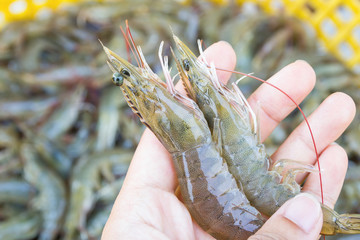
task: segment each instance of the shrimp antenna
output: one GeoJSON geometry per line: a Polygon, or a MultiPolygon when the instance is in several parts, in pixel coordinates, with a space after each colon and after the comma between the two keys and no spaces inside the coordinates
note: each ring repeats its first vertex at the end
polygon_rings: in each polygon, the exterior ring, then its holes
{"type": "MultiPolygon", "coordinates": [[[[128,24],[128,20],[126,18],[126,29],[128,36],[129,34],[130,40],[130,41],[132,45],[136,52],[137,52],[138,56],[140,55],[137,48],[135,44],[135,42],[133,38],[128,24]]],[[[141,67],[144,67],[144,64],[141,58],[140,57],[141,67]]]]}
{"type": "Polygon", "coordinates": [[[200,45],[203,46],[203,49],[206,49],[207,47],[203,40],[204,39],[200,39],[200,45]]]}
{"type": "MultiPolygon", "coordinates": [[[[279,91],[292,101],[296,106],[302,115],[306,123],[310,133],[314,148],[315,153],[316,155],[316,159],[318,167],[319,173],[320,186],[321,192],[321,196],[322,204],[324,204],[323,188],[322,184],[322,180],[321,169],[320,165],[318,152],[315,140],[312,129],[311,128],[307,118],[305,114],[298,104],[296,103],[294,99],[290,97],[287,93],[278,87],[260,78],[250,75],[252,74],[241,73],[243,72],[229,70],[216,67],[216,70],[234,73],[249,77],[269,85],[279,91]]],[[[209,67],[210,69],[210,66],[206,66],[209,67]]]]}
{"type": "MultiPolygon", "coordinates": [[[[126,42],[126,46],[127,56],[128,62],[131,62],[131,58],[130,49],[128,42],[126,42]]],[[[125,37],[122,27],[120,25],[120,30],[121,30],[124,37],[125,37]]]]}
{"type": "MultiPolygon", "coordinates": [[[[138,66],[140,66],[139,60],[138,60],[137,56],[134,51],[131,44],[130,43],[127,35],[123,29],[121,25],[120,28],[120,29],[125,39],[126,43],[127,51],[130,47],[130,49],[132,53],[135,57],[136,63],[137,61],[138,66]]],[[[130,58],[130,53],[128,56],[129,60],[130,58]]]]}

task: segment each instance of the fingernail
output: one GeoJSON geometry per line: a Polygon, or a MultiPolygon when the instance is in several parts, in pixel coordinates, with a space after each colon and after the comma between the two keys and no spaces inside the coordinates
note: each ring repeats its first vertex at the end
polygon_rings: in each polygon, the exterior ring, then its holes
{"type": "Polygon", "coordinates": [[[312,195],[305,193],[301,193],[291,200],[287,204],[284,209],[283,216],[295,224],[306,233],[310,233],[310,232],[316,224],[319,219],[321,215],[321,208],[319,202],[312,195]]]}
{"type": "Polygon", "coordinates": [[[307,62],[305,60],[299,59],[294,62],[294,63],[307,62]]]}

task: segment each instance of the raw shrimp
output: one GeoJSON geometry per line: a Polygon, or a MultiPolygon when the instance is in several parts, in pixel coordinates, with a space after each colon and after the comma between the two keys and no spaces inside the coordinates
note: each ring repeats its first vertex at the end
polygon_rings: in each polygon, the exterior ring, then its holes
{"type": "Polygon", "coordinates": [[[43,221],[40,234],[38,239],[43,240],[50,240],[55,239],[62,225],[62,219],[64,215],[66,206],[66,191],[64,183],[60,176],[45,166],[31,144],[27,143],[23,143],[21,146],[21,155],[25,162],[24,169],[25,179],[35,187],[39,192],[37,196],[33,199],[32,203],[35,209],[39,210],[42,216],[42,221],[43,221]]]}
{"type": "MultiPolygon", "coordinates": [[[[237,86],[233,83],[233,89],[231,90],[222,85],[217,79],[214,65],[209,69],[205,59],[201,62],[180,39],[174,36],[174,40],[179,51],[177,65],[182,80],[189,94],[198,104],[206,119],[211,130],[219,132],[222,145],[222,155],[228,164],[230,172],[234,175],[240,185],[241,183],[245,193],[251,204],[262,213],[271,216],[286,201],[299,193],[301,189],[295,179],[296,174],[300,172],[312,172],[316,171],[313,166],[292,160],[280,160],[270,169],[272,161],[265,151],[265,147],[260,141],[258,125],[256,117],[245,98],[237,86]],[[212,123],[214,118],[220,119],[220,130],[212,123]]],[[[321,233],[329,235],[338,233],[353,234],[360,233],[360,214],[346,214],[340,215],[326,206],[322,205],[324,223],[321,233]]],[[[202,51],[199,42],[200,52],[202,51]]]]}
{"type": "Polygon", "coordinates": [[[8,180],[0,180],[0,203],[10,202],[12,203],[23,204],[27,204],[32,198],[35,194],[36,193],[36,189],[28,183],[24,181],[16,179],[12,179],[8,180]]]}
{"type": "MultiPolygon", "coordinates": [[[[67,211],[66,222],[64,227],[65,231],[65,239],[74,239],[76,231],[79,230],[84,232],[87,218],[91,210],[97,201],[96,190],[100,193],[101,189],[99,190],[101,183],[101,176],[108,180],[112,180],[111,168],[116,165],[123,165],[125,172],[133,155],[128,151],[120,150],[107,150],[80,158],[74,167],[72,176],[70,204],[67,211]]],[[[120,190],[121,186],[118,185],[116,192],[120,190]]],[[[111,184],[107,186],[113,186],[111,184]]],[[[111,198],[115,200],[115,197],[111,198]]]]}
{"type": "Polygon", "coordinates": [[[27,212],[24,212],[18,215],[13,216],[9,219],[5,221],[0,221],[0,239],[12,240],[27,239],[34,239],[41,231],[41,223],[42,221],[40,213],[35,211],[31,211],[27,212]]]}
{"type": "MultiPolygon", "coordinates": [[[[143,66],[135,67],[107,48],[103,47],[109,59],[108,64],[114,73],[113,82],[120,87],[129,105],[142,121],[157,137],[171,154],[173,159],[183,200],[192,216],[202,228],[217,239],[246,239],[260,228],[264,224],[264,219],[256,209],[252,207],[241,189],[228,169],[227,165],[220,155],[219,151],[221,147],[218,141],[218,133],[216,132],[212,135],[202,113],[194,102],[176,92],[167,68],[167,59],[161,60],[167,83],[167,87],[150,69],[143,58],[140,48],[137,52],[143,66]]],[[[214,119],[215,125],[219,123],[219,119],[214,119]]]]}

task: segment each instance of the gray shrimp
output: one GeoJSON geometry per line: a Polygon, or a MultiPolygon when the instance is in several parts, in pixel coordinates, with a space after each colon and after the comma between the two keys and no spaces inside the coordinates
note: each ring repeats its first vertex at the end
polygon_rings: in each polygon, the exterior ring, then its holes
{"type": "Polygon", "coordinates": [[[44,166],[44,163],[40,161],[39,155],[33,150],[33,146],[27,143],[23,143],[21,149],[21,155],[25,162],[24,169],[25,179],[33,185],[40,193],[33,199],[32,203],[35,209],[39,210],[42,214],[43,224],[39,238],[41,240],[55,239],[56,236],[62,225],[62,219],[65,212],[66,202],[66,192],[63,180],[54,172],[50,169],[44,166]]]}
{"type": "MultiPolygon", "coordinates": [[[[313,166],[287,159],[277,161],[274,166],[270,169],[272,161],[265,151],[265,146],[260,142],[259,127],[255,115],[250,106],[238,87],[234,83],[232,91],[222,85],[217,78],[214,65],[210,70],[204,58],[201,62],[181,40],[174,35],[174,40],[179,51],[177,65],[182,80],[189,94],[198,104],[203,113],[212,131],[219,132],[222,144],[222,155],[228,164],[230,171],[243,187],[244,191],[252,206],[269,217],[276,212],[286,201],[300,193],[301,189],[295,178],[297,173],[304,172],[312,172],[316,171],[313,166]],[[213,124],[213,118],[221,119],[220,127],[213,124]]],[[[323,226],[321,234],[332,235],[337,233],[360,234],[360,214],[344,214],[340,215],[328,207],[322,204],[323,218],[323,226]]],[[[200,42],[199,44],[200,52],[202,52],[200,42]]]]}

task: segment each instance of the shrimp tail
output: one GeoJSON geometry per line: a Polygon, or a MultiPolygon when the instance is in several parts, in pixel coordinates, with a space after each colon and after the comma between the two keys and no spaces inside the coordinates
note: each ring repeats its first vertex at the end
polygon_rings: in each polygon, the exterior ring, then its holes
{"type": "Polygon", "coordinates": [[[323,217],[324,221],[322,229],[321,234],[329,235],[333,235],[341,233],[342,234],[360,234],[360,214],[339,214],[333,210],[323,205],[322,204],[323,217]]]}

